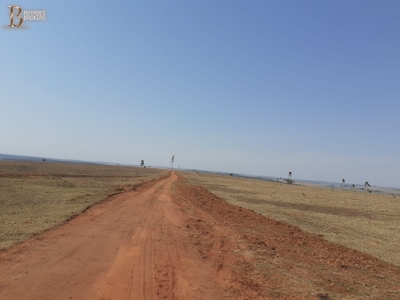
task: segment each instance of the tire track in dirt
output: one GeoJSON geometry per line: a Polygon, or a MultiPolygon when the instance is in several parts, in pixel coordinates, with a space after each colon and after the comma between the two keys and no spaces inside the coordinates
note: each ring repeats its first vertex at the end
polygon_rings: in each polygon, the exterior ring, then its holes
{"type": "Polygon", "coordinates": [[[189,186],[183,178],[172,173],[169,177],[139,187],[135,190],[112,196],[108,200],[94,206],[65,225],[37,236],[17,246],[0,253],[0,300],[89,299],[100,300],[139,299],[214,299],[370,299],[400,299],[400,269],[371,256],[329,243],[318,236],[306,233],[291,225],[268,219],[252,211],[231,205],[200,187],[189,186]]]}
{"type": "Polygon", "coordinates": [[[318,235],[308,233],[290,224],[269,219],[253,211],[230,204],[214,195],[202,187],[187,185],[185,178],[180,178],[177,188],[179,206],[185,211],[186,221],[192,233],[190,238],[205,261],[214,266],[214,276],[222,290],[224,299],[313,299],[317,300],[350,299],[400,299],[400,268],[367,254],[328,242],[318,235]]]}
{"type": "Polygon", "coordinates": [[[209,268],[202,265],[202,260],[188,241],[183,241],[185,216],[179,215],[179,209],[171,197],[171,185],[178,178],[173,174],[167,178],[160,180],[151,186],[138,188],[138,190],[113,196],[107,201],[93,207],[63,226],[47,232],[6,251],[0,253],[0,300],[11,299],[201,299],[205,298],[218,299],[216,283],[209,277],[209,268]]]}

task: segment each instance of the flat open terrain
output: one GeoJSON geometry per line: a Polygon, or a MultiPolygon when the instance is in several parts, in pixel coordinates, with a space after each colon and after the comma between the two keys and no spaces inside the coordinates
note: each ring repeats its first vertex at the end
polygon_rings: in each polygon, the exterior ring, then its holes
{"type": "Polygon", "coordinates": [[[227,176],[185,172],[184,175],[191,184],[200,185],[232,204],[251,209],[272,219],[284,221],[299,227],[305,231],[321,235],[329,241],[376,256],[386,261],[400,266],[400,196],[396,196],[355,191],[310,187],[312,186],[295,186],[279,183],[259,180],[238,178],[227,176]]]}
{"type": "Polygon", "coordinates": [[[26,239],[32,235],[62,223],[97,202],[104,199],[110,195],[132,189],[144,181],[166,176],[168,172],[163,170],[128,167],[84,164],[75,164],[40,162],[20,162],[0,161],[0,250],[26,239]]]}
{"type": "MultiPolygon", "coordinates": [[[[368,254],[329,242],[319,235],[306,232],[286,222],[270,219],[254,211],[230,204],[202,187],[192,185],[179,173],[170,172],[167,177],[147,181],[135,186],[118,184],[108,191],[122,191],[92,206],[63,225],[34,236],[28,240],[0,252],[0,300],[69,299],[217,299],[312,299],[316,300],[343,299],[400,299],[400,268],[368,254]]],[[[228,185],[231,189],[236,188],[235,194],[241,191],[237,181],[231,181],[228,185]]],[[[184,175],[195,180],[198,174],[184,175]]],[[[138,174],[149,170],[139,169],[138,174]]]]}

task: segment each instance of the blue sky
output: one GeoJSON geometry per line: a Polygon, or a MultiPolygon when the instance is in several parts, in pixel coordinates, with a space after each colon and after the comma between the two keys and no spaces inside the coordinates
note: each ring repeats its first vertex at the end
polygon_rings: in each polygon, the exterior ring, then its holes
{"type": "Polygon", "coordinates": [[[143,158],[148,165],[169,166],[171,155],[176,154],[174,165],[189,168],[283,177],[291,170],[294,178],[322,180],[363,184],[367,180],[373,185],[400,187],[400,1],[221,1],[61,1],[20,1],[13,3],[0,0],[0,77],[0,153],[136,164],[143,158]],[[16,3],[26,10],[46,10],[47,20],[43,22],[25,22],[26,29],[8,29],[8,7],[16,3]]]}

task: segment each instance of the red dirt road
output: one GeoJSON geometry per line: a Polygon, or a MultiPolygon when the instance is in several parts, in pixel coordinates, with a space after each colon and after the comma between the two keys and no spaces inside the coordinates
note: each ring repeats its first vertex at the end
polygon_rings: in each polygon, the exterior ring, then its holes
{"type": "Polygon", "coordinates": [[[91,299],[274,299],[400,299],[400,269],[363,253],[328,243],[320,237],[306,233],[286,223],[270,220],[254,212],[230,205],[202,188],[188,186],[184,179],[172,173],[169,177],[143,186],[136,190],[113,196],[60,227],[44,233],[17,246],[0,253],[0,300],[91,299]]]}

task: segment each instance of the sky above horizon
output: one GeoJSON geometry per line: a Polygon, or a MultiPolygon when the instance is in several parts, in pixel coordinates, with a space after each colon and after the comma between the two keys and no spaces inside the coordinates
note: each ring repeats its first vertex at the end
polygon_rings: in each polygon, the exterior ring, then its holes
{"type": "Polygon", "coordinates": [[[47,20],[42,22],[25,22],[25,29],[9,29],[9,5],[16,3],[1,0],[0,9],[0,64],[1,68],[0,127],[0,153],[130,164],[139,164],[142,158],[147,165],[169,166],[173,154],[176,167],[283,177],[291,170],[293,178],[339,182],[345,177],[347,183],[400,187],[400,1],[260,1],[182,1],[17,1],[23,10],[46,10],[47,20]]]}

